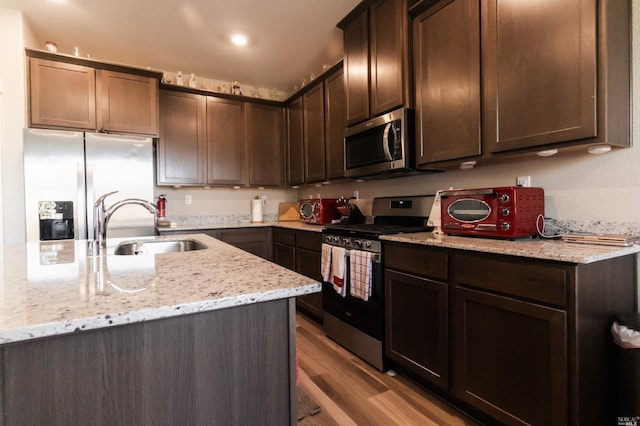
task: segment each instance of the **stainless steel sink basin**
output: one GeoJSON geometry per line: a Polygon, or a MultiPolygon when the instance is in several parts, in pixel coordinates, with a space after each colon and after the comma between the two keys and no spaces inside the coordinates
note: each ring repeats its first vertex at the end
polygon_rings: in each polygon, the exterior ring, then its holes
{"type": "Polygon", "coordinates": [[[189,239],[165,239],[166,240],[130,241],[122,242],[115,247],[114,254],[117,255],[151,255],[164,253],[183,252],[205,249],[208,247],[197,240],[189,239]]]}

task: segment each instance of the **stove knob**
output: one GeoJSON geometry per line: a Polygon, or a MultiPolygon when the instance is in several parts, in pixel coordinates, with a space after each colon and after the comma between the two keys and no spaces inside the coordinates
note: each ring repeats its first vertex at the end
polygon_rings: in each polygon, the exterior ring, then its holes
{"type": "Polygon", "coordinates": [[[371,243],[370,241],[366,241],[364,245],[366,247],[364,248],[369,248],[371,247],[371,243]]]}
{"type": "Polygon", "coordinates": [[[348,245],[350,243],[350,239],[348,238],[344,238],[342,242],[343,242],[344,245],[348,245]]]}
{"type": "Polygon", "coordinates": [[[508,208],[503,208],[501,211],[502,216],[508,216],[510,213],[510,209],[508,208]]]}
{"type": "Polygon", "coordinates": [[[362,246],[363,242],[360,240],[354,240],[354,244],[358,246],[362,246]]]}
{"type": "Polygon", "coordinates": [[[506,231],[510,229],[510,225],[509,222],[502,222],[500,225],[501,229],[504,231],[506,231]]]}
{"type": "Polygon", "coordinates": [[[333,238],[332,236],[332,242],[334,243],[338,243],[339,239],[339,238],[334,236],[333,238]]]}

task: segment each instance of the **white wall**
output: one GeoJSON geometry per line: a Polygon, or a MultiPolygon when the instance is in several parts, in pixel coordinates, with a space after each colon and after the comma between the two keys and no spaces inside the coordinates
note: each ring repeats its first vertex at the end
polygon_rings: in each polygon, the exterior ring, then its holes
{"type": "Polygon", "coordinates": [[[319,194],[325,197],[350,196],[358,189],[361,200],[358,204],[365,214],[370,214],[371,198],[378,196],[426,194],[434,193],[439,189],[454,187],[470,188],[492,186],[514,185],[516,176],[528,175],[532,176],[532,185],[545,188],[545,216],[563,220],[621,222],[640,222],[640,1],[634,1],[632,5],[633,34],[632,38],[633,52],[633,91],[636,95],[633,100],[633,148],[613,151],[603,155],[580,154],[569,157],[553,157],[501,165],[479,166],[474,170],[448,172],[437,174],[370,182],[332,184],[321,188],[311,187],[302,188],[298,192],[300,198],[319,194]]]}
{"type": "Polygon", "coordinates": [[[21,242],[25,239],[22,155],[22,132],[26,124],[26,80],[24,46],[33,42],[33,34],[23,19],[21,12],[9,9],[0,8],[0,55],[2,66],[0,66],[0,79],[3,83],[4,89],[0,97],[0,138],[1,190],[2,239],[4,243],[21,242]]]}
{"type": "Polygon", "coordinates": [[[267,195],[267,205],[263,209],[263,215],[278,214],[278,204],[282,202],[293,202],[298,200],[296,191],[292,190],[267,189],[261,190],[256,188],[252,189],[198,188],[188,188],[156,187],[154,191],[156,199],[161,194],[166,194],[167,200],[166,214],[168,218],[179,216],[231,215],[250,215],[251,209],[251,200],[256,196],[267,195]],[[185,195],[191,195],[192,201],[191,206],[185,203],[185,195]]]}

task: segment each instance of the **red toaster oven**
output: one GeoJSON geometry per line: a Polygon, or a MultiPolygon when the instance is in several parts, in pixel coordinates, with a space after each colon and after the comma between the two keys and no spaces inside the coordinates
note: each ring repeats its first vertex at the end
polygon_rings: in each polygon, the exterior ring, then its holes
{"type": "Polygon", "coordinates": [[[542,224],[544,220],[544,192],[542,188],[512,186],[504,187],[441,191],[441,230],[447,234],[468,235],[513,239],[523,237],[529,237],[538,235],[538,223],[542,224]]]}
{"type": "Polygon", "coordinates": [[[334,220],[340,218],[340,214],[337,208],[337,198],[319,198],[317,199],[304,199],[299,201],[300,221],[304,223],[317,224],[326,224],[330,223],[334,220]]]}

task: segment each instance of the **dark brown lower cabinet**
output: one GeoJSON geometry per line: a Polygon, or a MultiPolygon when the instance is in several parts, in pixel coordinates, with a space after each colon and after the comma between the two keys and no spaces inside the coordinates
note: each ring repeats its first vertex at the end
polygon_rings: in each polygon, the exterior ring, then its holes
{"type": "MultiPolygon", "coordinates": [[[[273,229],[274,253],[274,262],[284,267],[288,268],[308,277],[321,281],[321,251],[322,239],[321,232],[287,229],[277,227],[273,229]]],[[[296,297],[297,306],[317,320],[322,322],[323,314],[322,292],[296,297]]]]}
{"type": "Polygon", "coordinates": [[[479,291],[460,288],[455,292],[456,304],[455,320],[457,324],[454,363],[456,367],[454,388],[456,397],[480,409],[505,424],[566,425],[568,418],[568,378],[567,315],[564,311],[479,291]]]}
{"type": "Polygon", "coordinates": [[[386,356],[406,368],[416,373],[421,377],[444,389],[448,389],[449,373],[448,306],[448,284],[417,276],[386,269],[385,276],[386,324],[386,356]]]}
{"type": "Polygon", "coordinates": [[[273,260],[271,227],[259,227],[257,228],[248,228],[226,229],[220,230],[219,239],[241,249],[270,261],[273,260]]]}
{"type": "MultiPolygon", "coordinates": [[[[296,248],[296,271],[304,275],[312,278],[322,282],[321,269],[321,254],[322,253],[300,248],[296,248]]],[[[314,316],[318,319],[322,319],[323,310],[322,293],[320,292],[297,297],[298,305],[314,316]]]]}
{"type": "Polygon", "coordinates": [[[186,231],[179,231],[163,230],[160,235],[198,234],[196,233],[202,233],[215,238],[270,261],[273,261],[273,253],[272,232],[270,227],[251,227],[247,228],[209,229],[186,231]]]}
{"type": "Polygon", "coordinates": [[[101,329],[77,332],[66,335],[4,345],[1,350],[3,363],[0,424],[13,425],[188,425],[295,424],[295,326],[293,300],[282,299],[274,301],[101,329]]]}
{"type": "Polygon", "coordinates": [[[385,242],[386,356],[406,373],[437,386],[431,388],[450,401],[489,423],[548,425],[593,425],[616,424],[615,348],[609,329],[618,313],[635,311],[637,255],[630,255],[581,264],[408,244],[385,242]]]}

